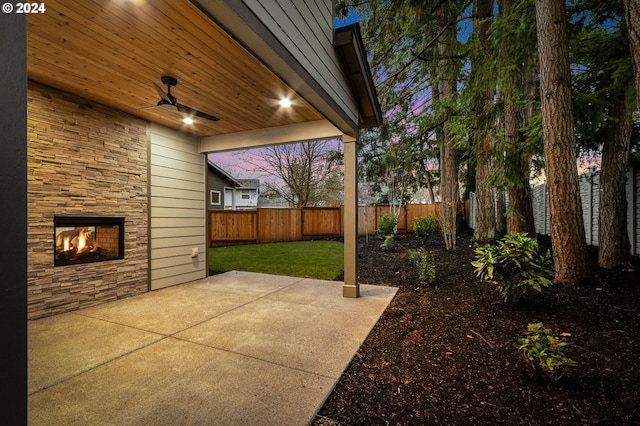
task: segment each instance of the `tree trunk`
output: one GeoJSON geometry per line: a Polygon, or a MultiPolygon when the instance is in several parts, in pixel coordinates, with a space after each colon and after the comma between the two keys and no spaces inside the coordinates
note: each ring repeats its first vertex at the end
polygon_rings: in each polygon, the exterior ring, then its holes
{"type": "MultiPolygon", "coordinates": [[[[519,204],[516,211],[519,212],[519,216],[518,223],[511,223],[518,230],[513,232],[526,232],[532,237],[536,235],[533,209],[532,192],[529,181],[531,172],[531,157],[528,153],[520,156],[520,170],[524,186],[509,197],[514,196],[517,203],[519,204]]],[[[521,127],[526,127],[530,124],[535,112],[533,105],[536,99],[538,68],[537,58],[532,58],[528,61],[523,82],[524,97],[526,102],[526,106],[522,108],[522,115],[523,121],[521,127]]],[[[524,144],[523,135],[519,135],[520,142],[524,144]]]]}
{"type": "MultiPolygon", "coordinates": [[[[530,172],[529,161],[521,156],[511,159],[514,164],[514,168],[517,168],[523,180],[516,185],[509,186],[509,200],[510,206],[508,214],[510,233],[525,232],[531,237],[536,237],[533,212],[531,187],[528,180],[528,176],[530,172]],[[524,180],[524,176],[527,176],[527,181],[524,180]]],[[[511,161],[508,157],[507,161],[511,161]]]]}
{"type": "MultiPolygon", "coordinates": [[[[493,188],[489,186],[484,182],[491,174],[492,164],[491,158],[480,158],[482,154],[478,155],[476,170],[476,219],[473,240],[480,242],[487,242],[495,239],[497,235],[495,201],[493,188]]],[[[477,147],[479,151],[485,150],[485,145],[489,145],[488,137],[477,147]]]]}
{"type": "Polygon", "coordinates": [[[635,78],[635,83],[637,103],[637,108],[640,109],[640,0],[624,0],[624,10],[627,28],[628,29],[629,41],[632,59],[635,78]]]}
{"type": "Polygon", "coordinates": [[[426,184],[428,194],[429,194],[430,199],[429,203],[434,204],[436,203],[436,200],[433,185],[434,180],[433,175],[431,171],[427,170],[426,173],[425,186],[426,184]]]}
{"type": "Polygon", "coordinates": [[[474,5],[474,35],[478,40],[478,45],[472,57],[472,84],[476,82],[477,92],[474,98],[476,117],[476,123],[473,140],[476,151],[476,166],[475,181],[476,203],[477,207],[474,234],[474,241],[487,242],[496,239],[496,230],[495,207],[493,188],[487,185],[486,181],[492,172],[494,154],[490,138],[490,120],[488,108],[493,98],[493,90],[482,90],[482,86],[487,85],[480,82],[483,78],[481,68],[484,62],[492,59],[488,54],[488,31],[491,23],[490,18],[492,14],[492,0],[475,0],[474,5]]]}
{"type": "MultiPolygon", "coordinates": [[[[531,236],[535,236],[531,191],[529,182],[530,174],[530,159],[523,148],[524,142],[520,129],[525,126],[524,109],[521,101],[524,96],[524,89],[521,84],[523,80],[519,74],[515,56],[507,44],[501,46],[502,63],[505,70],[503,100],[504,98],[504,127],[506,151],[506,160],[505,165],[508,181],[509,207],[508,216],[510,233],[525,232],[531,236]]],[[[513,0],[501,0],[501,13],[505,16],[512,14],[513,0]]]]}
{"type": "Polygon", "coordinates": [[[625,263],[630,257],[630,244],[627,231],[627,207],[625,187],[632,128],[632,113],[627,109],[624,95],[616,97],[615,103],[609,115],[613,117],[605,134],[605,141],[602,154],[602,162],[600,178],[600,194],[598,236],[599,247],[598,258],[599,265],[604,268],[613,268],[625,263]]]}
{"type": "MultiPolygon", "coordinates": [[[[456,247],[458,196],[457,161],[453,135],[449,127],[449,123],[445,122],[440,156],[442,211],[441,224],[444,241],[447,250],[454,250],[456,247]]],[[[442,101],[454,95],[455,91],[454,73],[452,67],[446,63],[447,59],[441,59],[439,66],[441,75],[438,92],[442,101]]],[[[446,57],[450,41],[456,37],[455,28],[451,27],[446,28],[442,27],[443,31],[438,40],[438,51],[442,58],[446,57]]],[[[442,25],[447,25],[446,20],[441,15],[442,25]]]]}
{"type": "Polygon", "coordinates": [[[569,285],[575,285],[589,278],[589,272],[577,171],[574,126],[571,92],[569,60],[569,46],[565,8],[565,0],[536,0],[537,35],[540,66],[544,151],[549,199],[551,235],[555,271],[554,282],[569,285]]]}
{"type": "MultiPolygon", "coordinates": [[[[441,151],[441,194],[442,200],[441,204],[442,216],[442,232],[447,250],[455,250],[456,246],[457,222],[456,218],[458,199],[458,186],[456,168],[456,155],[453,138],[446,122],[444,128],[444,136],[441,151]]],[[[450,89],[441,86],[441,91],[446,94],[450,89]]]]}
{"type": "Polygon", "coordinates": [[[498,235],[505,235],[507,232],[506,209],[505,191],[500,189],[496,192],[496,229],[498,235]]]}

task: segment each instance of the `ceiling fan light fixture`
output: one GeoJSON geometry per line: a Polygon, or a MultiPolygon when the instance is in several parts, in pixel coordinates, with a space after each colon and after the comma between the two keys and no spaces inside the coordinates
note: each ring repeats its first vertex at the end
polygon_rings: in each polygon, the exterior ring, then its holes
{"type": "Polygon", "coordinates": [[[184,124],[190,125],[194,124],[194,122],[193,118],[189,117],[186,117],[182,120],[184,124]]]}
{"type": "Polygon", "coordinates": [[[218,121],[219,118],[189,107],[182,104],[178,103],[176,98],[171,93],[171,87],[176,86],[177,84],[177,79],[169,76],[162,76],[161,79],[163,83],[167,86],[167,93],[164,93],[163,89],[155,83],[153,84],[161,100],[156,105],[165,109],[176,110],[186,115],[190,121],[182,120],[187,124],[193,124],[193,120],[191,117],[195,116],[212,121],[218,121]]]}

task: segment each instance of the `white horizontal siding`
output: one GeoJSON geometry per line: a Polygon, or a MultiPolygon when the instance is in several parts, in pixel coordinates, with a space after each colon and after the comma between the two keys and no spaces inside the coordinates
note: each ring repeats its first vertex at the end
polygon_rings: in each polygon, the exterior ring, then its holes
{"type": "MultiPolygon", "coordinates": [[[[188,218],[204,219],[205,217],[200,206],[198,209],[192,208],[185,205],[180,205],[173,207],[152,207],[151,210],[152,217],[158,219],[165,219],[188,218]]],[[[181,223],[176,223],[174,227],[182,227],[185,226],[181,223]]],[[[195,202],[198,200],[188,200],[191,202],[195,202]]]]}
{"type": "Polygon", "coordinates": [[[191,237],[200,237],[202,232],[201,227],[182,227],[178,228],[157,228],[155,232],[155,238],[164,238],[191,237]]]}
{"type": "MultiPolygon", "coordinates": [[[[170,208],[175,207],[175,200],[171,197],[161,196],[163,197],[157,197],[152,200],[151,205],[152,208],[156,207],[159,208],[170,208]]],[[[181,203],[183,203],[181,207],[185,208],[194,209],[201,209],[201,200],[184,198],[181,198],[181,203]]]]}
{"type": "Polygon", "coordinates": [[[175,148],[177,149],[172,149],[166,146],[167,139],[165,138],[161,141],[165,144],[161,145],[157,144],[154,149],[153,156],[152,158],[166,158],[178,160],[186,163],[190,163],[196,165],[200,165],[199,157],[201,156],[195,155],[191,152],[186,152],[177,148],[184,147],[181,143],[175,148]]]}
{"type": "Polygon", "coordinates": [[[206,178],[205,157],[198,152],[199,139],[153,124],[150,131],[151,146],[150,159],[150,212],[151,290],[157,289],[186,282],[205,277],[207,273],[206,238],[206,178]],[[191,257],[191,248],[197,248],[200,254],[195,258],[191,257]]]}
{"type": "Polygon", "coordinates": [[[298,60],[300,64],[327,93],[336,104],[352,119],[354,123],[358,123],[358,104],[350,90],[350,86],[343,73],[340,61],[333,47],[333,7],[332,0],[310,0],[306,1],[292,0],[245,0],[244,2],[286,49],[298,60]]]}
{"type": "Polygon", "coordinates": [[[174,177],[169,177],[154,175],[152,171],[151,181],[155,188],[160,189],[166,189],[183,190],[195,192],[195,193],[204,192],[204,191],[200,182],[189,181],[185,180],[181,180],[174,177]]]}
{"type": "Polygon", "coordinates": [[[152,270],[152,280],[155,284],[155,289],[158,289],[176,285],[191,281],[197,280],[202,278],[199,272],[184,273],[184,274],[169,276],[154,276],[152,270]]]}
{"type": "MultiPolygon", "coordinates": [[[[155,196],[159,198],[179,199],[186,200],[192,200],[200,196],[200,189],[194,190],[190,190],[174,188],[170,188],[157,186],[155,188],[155,196]]],[[[159,204],[151,204],[154,205],[161,205],[159,204]]]]}
{"type": "Polygon", "coordinates": [[[172,167],[151,163],[151,176],[164,177],[168,177],[173,180],[180,180],[188,182],[192,182],[199,184],[203,179],[204,173],[201,171],[196,171],[183,168],[180,168],[181,164],[180,161],[174,160],[166,160],[172,163],[172,167]]]}
{"type": "Polygon", "coordinates": [[[188,244],[182,246],[178,246],[170,244],[168,247],[163,247],[153,248],[151,251],[153,259],[168,258],[184,255],[186,253],[190,253],[190,249],[192,245],[188,244]]]}
{"type": "Polygon", "coordinates": [[[152,215],[151,222],[152,229],[165,228],[197,227],[202,225],[204,218],[190,218],[186,217],[180,218],[154,218],[152,215]]]}

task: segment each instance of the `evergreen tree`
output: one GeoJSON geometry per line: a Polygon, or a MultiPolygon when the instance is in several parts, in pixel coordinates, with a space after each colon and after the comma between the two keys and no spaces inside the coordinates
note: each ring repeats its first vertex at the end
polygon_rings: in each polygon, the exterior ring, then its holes
{"type": "Polygon", "coordinates": [[[536,15],[538,47],[540,64],[540,86],[542,105],[542,118],[544,141],[545,167],[547,179],[551,228],[551,236],[554,260],[554,282],[574,286],[589,277],[589,272],[582,214],[582,207],[578,188],[573,111],[571,96],[571,79],[569,63],[569,41],[564,0],[536,0],[536,15]]]}
{"type": "Polygon", "coordinates": [[[501,100],[503,111],[504,168],[502,179],[508,191],[510,205],[508,213],[509,229],[510,233],[525,232],[532,236],[535,235],[530,183],[531,171],[531,158],[538,149],[536,142],[525,138],[524,129],[531,124],[536,107],[532,106],[536,100],[536,68],[537,58],[533,4],[527,1],[517,3],[513,0],[499,0],[499,19],[496,24],[495,32],[499,53],[501,100]]]}
{"type": "Polygon", "coordinates": [[[493,188],[489,180],[495,161],[494,145],[492,140],[493,124],[493,100],[495,92],[495,63],[493,59],[489,30],[492,22],[493,15],[492,11],[493,1],[489,0],[474,0],[473,23],[474,28],[469,54],[471,61],[471,70],[468,87],[471,92],[472,104],[471,111],[473,112],[470,147],[475,157],[475,177],[476,213],[474,235],[474,241],[487,242],[496,238],[496,214],[494,192],[493,188]]]}
{"type": "Polygon", "coordinates": [[[632,66],[625,22],[622,16],[622,0],[603,3],[590,0],[582,0],[574,3],[572,20],[574,32],[571,52],[574,65],[574,85],[578,139],[582,149],[601,149],[600,195],[598,224],[599,266],[610,268],[626,263],[630,256],[630,244],[627,231],[627,207],[625,187],[633,125],[631,105],[635,104],[632,66]]]}
{"type": "MultiPolygon", "coordinates": [[[[457,216],[459,202],[458,183],[458,156],[456,151],[454,135],[448,122],[455,112],[455,95],[457,91],[457,80],[462,66],[459,41],[457,37],[460,18],[471,4],[470,0],[457,0],[445,2],[434,0],[399,0],[395,1],[352,2],[339,0],[336,7],[339,14],[345,14],[354,7],[363,18],[363,34],[370,53],[372,72],[375,78],[382,108],[386,113],[386,121],[381,128],[361,138],[372,143],[373,149],[365,149],[364,152],[378,152],[382,155],[388,155],[392,147],[396,154],[417,141],[419,149],[407,149],[405,155],[417,159],[413,162],[405,161],[413,172],[413,179],[416,184],[429,185],[434,175],[427,157],[437,152],[433,148],[435,144],[439,149],[439,168],[440,190],[443,208],[442,229],[448,249],[455,248],[457,216]]],[[[365,172],[368,178],[383,178],[386,174],[376,167],[365,172]]]]}

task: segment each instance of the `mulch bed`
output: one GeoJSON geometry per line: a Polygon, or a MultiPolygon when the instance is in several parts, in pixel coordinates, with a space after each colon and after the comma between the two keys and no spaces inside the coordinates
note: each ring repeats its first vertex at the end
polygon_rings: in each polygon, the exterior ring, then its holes
{"type": "MultiPolygon", "coordinates": [[[[446,251],[441,236],[434,236],[424,244],[412,234],[398,235],[390,252],[382,252],[375,236],[359,242],[358,270],[360,283],[396,286],[399,291],[357,353],[339,382],[321,409],[314,425],[320,425],[525,424],[640,424],[640,262],[635,258],[629,268],[610,270],[595,269],[591,283],[574,288],[553,285],[539,294],[527,296],[516,304],[505,303],[490,284],[479,282],[470,263],[474,257],[470,230],[462,230],[457,241],[457,251],[446,251]],[[542,322],[556,334],[569,333],[566,355],[579,363],[555,384],[523,361],[515,348],[516,339],[525,335],[527,323],[542,322]],[[415,266],[408,259],[407,250],[422,246],[434,252],[437,278],[434,287],[420,286],[415,266]]],[[[540,245],[549,246],[548,237],[539,236],[540,245]]],[[[593,265],[597,264],[597,250],[591,250],[593,265]]]]}

